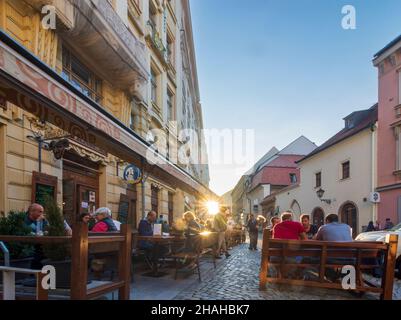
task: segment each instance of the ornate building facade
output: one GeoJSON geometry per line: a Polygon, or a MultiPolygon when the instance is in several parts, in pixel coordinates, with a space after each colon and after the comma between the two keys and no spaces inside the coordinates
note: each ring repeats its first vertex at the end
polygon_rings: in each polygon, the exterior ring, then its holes
{"type": "Polygon", "coordinates": [[[41,200],[44,194],[53,194],[72,224],[79,213],[91,211],[100,206],[110,207],[115,218],[129,219],[135,226],[146,211],[153,209],[169,218],[170,223],[188,209],[198,210],[203,199],[214,195],[208,188],[209,177],[205,144],[202,131],[203,125],[189,4],[188,0],[90,0],[86,1],[72,0],[0,0],[0,210],[4,215],[11,210],[24,210],[31,202],[41,200]],[[123,178],[125,169],[131,165],[139,168],[143,177],[141,184],[130,184],[123,178]],[[50,24],[55,14],[55,28],[50,24]]]}

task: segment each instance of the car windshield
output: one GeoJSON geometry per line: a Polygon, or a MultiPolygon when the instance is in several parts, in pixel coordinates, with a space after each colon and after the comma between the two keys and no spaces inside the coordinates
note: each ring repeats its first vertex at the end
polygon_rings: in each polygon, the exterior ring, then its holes
{"type": "Polygon", "coordinates": [[[401,223],[398,224],[393,227],[394,228],[389,229],[389,231],[399,231],[397,230],[401,229],[401,223]]]}

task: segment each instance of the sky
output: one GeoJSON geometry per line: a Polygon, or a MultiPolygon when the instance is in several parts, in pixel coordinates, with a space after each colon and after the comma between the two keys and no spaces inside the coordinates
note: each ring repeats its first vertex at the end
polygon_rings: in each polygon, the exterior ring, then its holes
{"type": "MultiPolygon", "coordinates": [[[[377,72],[372,63],[373,55],[401,33],[401,0],[351,0],[345,1],[324,0],[190,0],[199,82],[205,129],[254,129],[254,150],[248,153],[254,163],[274,146],[281,149],[301,135],[320,145],[343,127],[343,118],[352,112],[370,107],[377,102],[377,72]],[[342,9],[346,4],[355,7],[356,29],[343,30],[342,23],[344,16],[342,9]]],[[[228,165],[213,161],[209,164],[211,189],[220,195],[232,189],[246,169],[242,166],[228,165]]]]}

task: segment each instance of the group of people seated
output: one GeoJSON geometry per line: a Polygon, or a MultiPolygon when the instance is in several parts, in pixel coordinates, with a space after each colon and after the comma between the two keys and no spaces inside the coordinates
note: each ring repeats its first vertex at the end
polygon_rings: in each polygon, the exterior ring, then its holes
{"type": "Polygon", "coordinates": [[[333,241],[353,241],[352,234],[352,228],[348,225],[340,222],[337,214],[329,214],[325,219],[325,224],[318,228],[317,226],[310,223],[310,216],[306,214],[301,215],[300,222],[294,221],[292,212],[283,212],[280,217],[276,216],[271,218],[271,224],[269,228],[273,239],[300,240],[310,240],[333,241]]]}
{"type": "MultiPolygon", "coordinates": [[[[201,240],[200,233],[207,231],[215,233],[214,251],[216,259],[220,259],[223,253],[227,259],[230,255],[228,251],[226,236],[230,227],[229,218],[230,220],[230,213],[228,208],[222,206],[217,214],[212,219],[204,220],[197,218],[194,212],[188,211],[183,214],[182,219],[178,219],[171,227],[171,233],[181,234],[185,236],[184,246],[180,251],[197,252],[201,249],[201,240]]],[[[139,249],[144,250],[147,256],[152,263],[156,263],[171,252],[169,245],[161,244],[157,242],[145,240],[140,240],[138,244],[139,249]]],[[[163,225],[163,221],[157,221],[158,213],[152,210],[147,213],[146,218],[139,222],[138,232],[140,236],[154,236],[154,225],[158,222],[163,225]]],[[[170,229],[169,225],[165,222],[166,228],[170,229]]]]}
{"type": "MultiPolygon", "coordinates": [[[[337,214],[329,214],[325,219],[325,224],[319,227],[310,223],[310,216],[305,214],[300,216],[300,222],[293,220],[293,214],[290,212],[283,212],[280,217],[276,216],[271,218],[270,230],[272,239],[295,240],[314,240],[336,242],[348,242],[353,241],[352,234],[352,230],[349,225],[340,222],[337,214]]],[[[290,278],[301,278],[306,279],[312,274],[313,268],[301,270],[290,269],[288,274],[290,278]]],[[[318,259],[299,256],[295,257],[285,257],[284,263],[318,263],[318,259]]],[[[325,276],[332,281],[336,281],[340,275],[338,270],[326,267],[325,276]]],[[[333,264],[351,264],[354,262],[344,258],[330,258],[327,260],[333,264]]],[[[270,276],[276,275],[277,271],[274,267],[269,267],[269,271],[270,276]]],[[[274,256],[269,258],[271,262],[280,262],[279,258],[274,256]]]]}
{"type": "MultiPolygon", "coordinates": [[[[120,225],[121,223],[117,221],[112,219],[112,213],[110,209],[104,207],[96,210],[94,214],[87,213],[83,213],[78,217],[80,222],[87,223],[91,232],[101,233],[108,232],[114,232],[119,231],[120,225]]],[[[48,226],[48,222],[46,219],[46,215],[44,207],[41,205],[36,203],[32,203],[28,208],[26,215],[25,221],[25,225],[31,228],[33,234],[38,235],[42,235],[46,234],[46,227],[48,226]]],[[[73,230],[67,222],[68,221],[64,220],[64,227],[66,235],[72,235],[73,230]]]]}

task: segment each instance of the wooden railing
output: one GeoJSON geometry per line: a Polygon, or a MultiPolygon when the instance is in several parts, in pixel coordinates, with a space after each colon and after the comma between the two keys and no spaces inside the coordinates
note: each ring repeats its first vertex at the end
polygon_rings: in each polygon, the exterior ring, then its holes
{"type": "Polygon", "coordinates": [[[37,244],[52,244],[56,243],[63,244],[71,243],[71,281],[70,298],[73,300],[81,300],[90,299],[118,290],[120,300],[128,300],[130,293],[130,277],[131,265],[132,243],[132,233],[130,225],[122,224],[120,232],[97,234],[89,234],[87,224],[81,223],[77,223],[74,227],[72,236],[53,237],[49,236],[16,236],[0,235],[0,241],[9,242],[19,242],[37,244]],[[117,243],[119,248],[118,263],[118,280],[87,290],[88,271],[88,253],[89,245],[94,244],[107,244],[110,243],[117,243]]]}
{"type": "Polygon", "coordinates": [[[259,277],[260,283],[260,290],[266,290],[266,283],[279,283],[291,285],[338,289],[344,289],[341,282],[333,282],[327,281],[326,274],[326,269],[340,269],[346,265],[351,265],[355,267],[355,271],[356,281],[354,289],[346,289],[360,292],[372,292],[379,293],[381,299],[388,300],[392,299],[394,277],[397,247],[398,241],[398,236],[394,234],[388,235],[385,242],[365,242],[361,241],[345,242],[333,242],[306,240],[302,241],[296,240],[288,240],[270,239],[270,231],[264,229],[261,264],[259,277]],[[376,286],[363,278],[363,272],[376,268],[382,268],[383,272],[380,286],[376,286]],[[308,280],[294,279],[286,276],[291,270],[299,271],[312,270],[316,270],[317,276],[315,280],[308,280]],[[384,264],[381,265],[377,263],[379,257],[384,257],[384,264]],[[366,258],[376,263],[366,263],[366,258]],[[302,261],[295,261],[298,257],[302,257],[302,261]]]}

